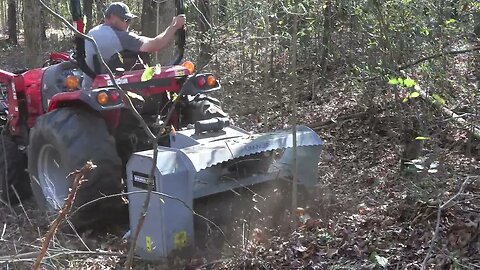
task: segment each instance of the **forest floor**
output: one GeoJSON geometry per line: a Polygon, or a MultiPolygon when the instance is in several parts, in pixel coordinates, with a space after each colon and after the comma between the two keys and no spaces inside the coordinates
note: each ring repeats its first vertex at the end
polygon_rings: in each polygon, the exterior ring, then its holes
{"type": "MultiPolygon", "coordinates": [[[[297,88],[302,98],[298,105],[298,122],[312,126],[326,143],[319,165],[319,181],[313,197],[304,208],[304,212],[297,211],[298,225],[290,222],[280,229],[251,225],[247,233],[230,237],[241,240],[232,251],[226,245],[221,253],[210,258],[199,256],[182,268],[191,269],[420,269],[429,250],[437,227],[436,243],[432,248],[431,258],[427,261],[428,269],[480,269],[480,180],[475,177],[480,175],[480,144],[469,136],[469,132],[421,100],[402,102],[403,97],[389,90],[379,91],[380,95],[373,97],[373,102],[377,105],[375,111],[365,111],[365,104],[368,98],[355,91],[357,84],[346,75],[335,76],[315,92],[315,98],[304,98],[313,89],[306,78],[316,78],[314,71],[302,71],[297,88]],[[422,115],[429,139],[424,141],[420,157],[427,157],[434,166],[418,171],[400,172],[400,163],[405,146],[403,134],[409,118],[422,115]],[[466,180],[465,188],[460,196],[442,212],[437,224],[438,207],[457,194],[466,180]]],[[[253,131],[275,130],[289,126],[291,113],[290,87],[279,87],[264,92],[255,81],[236,79],[234,74],[220,74],[224,87],[219,97],[238,126],[253,131]]],[[[103,234],[87,232],[79,236],[57,233],[44,264],[45,269],[121,269],[125,259],[127,245],[121,238],[123,231],[117,229],[103,234]]],[[[29,269],[50,223],[44,214],[35,207],[33,200],[29,200],[11,208],[0,205],[0,269],[29,269]]],[[[455,57],[448,72],[455,87],[445,93],[454,97],[467,96],[479,87],[475,72],[473,55],[460,55],[455,57]]],[[[20,47],[10,47],[0,51],[0,68],[10,70],[22,67],[20,47]]],[[[161,267],[136,261],[136,269],[155,269],[161,267]]],[[[379,83],[370,86],[381,88],[394,87],[379,83]]],[[[416,76],[417,83],[422,84],[422,76],[416,76]]]]}

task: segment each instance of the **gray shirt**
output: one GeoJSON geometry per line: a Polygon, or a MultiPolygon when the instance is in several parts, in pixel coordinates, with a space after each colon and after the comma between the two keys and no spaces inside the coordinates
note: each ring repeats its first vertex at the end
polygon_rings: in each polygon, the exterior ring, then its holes
{"type": "MultiPolygon", "coordinates": [[[[145,41],[145,37],[134,34],[130,32],[118,30],[103,24],[104,25],[99,25],[90,30],[87,35],[88,35],[95,39],[101,54],[105,61],[108,62],[113,55],[124,50],[128,50],[138,52],[145,41]]],[[[96,53],[92,42],[86,40],[85,44],[86,62],[89,67],[94,71],[93,57],[96,53]]],[[[85,75],[83,81],[83,88],[86,89],[91,88],[92,80],[89,76],[85,75]]],[[[105,74],[106,70],[103,66],[101,72],[105,74]]]]}

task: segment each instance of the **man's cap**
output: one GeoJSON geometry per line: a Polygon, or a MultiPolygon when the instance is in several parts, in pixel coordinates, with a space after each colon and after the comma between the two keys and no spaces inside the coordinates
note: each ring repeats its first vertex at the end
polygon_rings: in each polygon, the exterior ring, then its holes
{"type": "Polygon", "coordinates": [[[137,16],[131,13],[129,8],[125,3],[121,2],[112,2],[108,7],[105,12],[105,17],[108,17],[112,15],[115,15],[125,20],[130,19],[137,18],[137,16]]]}

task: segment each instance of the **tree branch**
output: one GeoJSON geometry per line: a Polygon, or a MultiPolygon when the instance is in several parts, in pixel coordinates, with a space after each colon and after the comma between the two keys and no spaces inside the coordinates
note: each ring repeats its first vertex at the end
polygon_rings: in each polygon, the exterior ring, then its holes
{"type": "Polygon", "coordinates": [[[467,184],[469,183],[470,179],[475,178],[476,180],[479,176],[472,177],[474,176],[468,176],[462,184],[458,192],[452,197],[447,201],[439,206],[437,214],[436,225],[434,233],[431,240],[429,248],[425,257],[423,261],[421,269],[423,270],[427,269],[427,264],[432,252],[438,237],[440,229],[442,211],[447,209],[451,207],[455,202],[455,200],[459,197],[463,195],[463,192],[467,184]]]}
{"type": "Polygon", "coordinates": [[[447,55],[454,55],[466,53],[480,50],[480,46],[476,46],[468,49],[458,50],[446,51],[432,55],[425,57],[419,59],[415,61],[401,66],[396,69],[400,70],[403,70],[416,65],[425,61],[440,57],[447,55]]]}
{"type": "MultiPolygon", "coordinates": [[[[122,258],[126,257],[127,255],[123,253],[118,252],[100,251],[90,251],[68,250],[52,250],[48,250],[50,255],[44,257],[44,259],[51,259],[62,256],[85,256],[89,255],[108,256],[116,256],[122,258]]],[[[0,264],[6,263],[25,262],[30,262],[35,261],[35,258],[40,254],[39,250],[34,252],[28,252],[10,256],[4,256],[0,257],[0,264]]]]}
{"type": "Polygon", "coordinates": [[[75,175],[75,178],[73,182],[72,187],[64,204],[62,208],[56,218],[49,227],[49,230],[46,235],[40,251],[32,267],[35,270],[39,268],[42,261],[48,249],[51,240],[54,236],[59,226],[63,221],[69,213],[71,209],[76,196],[77,191],[83,182],[86,181],[85,176],[87,174],[96,166],[91,162],[87,162],[87,164],[83,166],[83,168],[72,173],[67,176],[67,180],[70,176],[75,175]]]}

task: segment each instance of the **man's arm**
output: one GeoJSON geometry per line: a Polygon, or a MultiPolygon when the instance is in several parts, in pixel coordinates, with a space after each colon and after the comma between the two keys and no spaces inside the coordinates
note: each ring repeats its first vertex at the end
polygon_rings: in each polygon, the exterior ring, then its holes
{"type": "Polygon", "coordinates": [[[140,51],[145,52],[154,52],[158,51],[167,46],[170,41],[174,38],[176,30],[182,28],[185,24],[186,20],[183,14],[173,18],[172,23],[168,26],[166,30],[154,38],[145,38],[145,41],[140,48],[140,51]]]}

